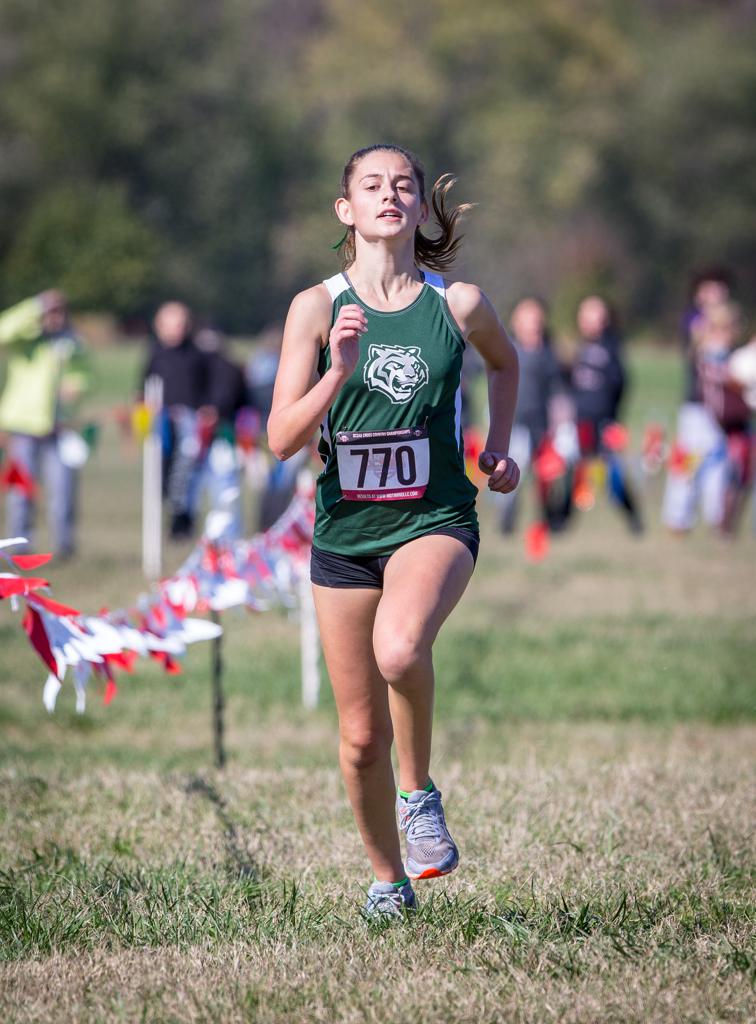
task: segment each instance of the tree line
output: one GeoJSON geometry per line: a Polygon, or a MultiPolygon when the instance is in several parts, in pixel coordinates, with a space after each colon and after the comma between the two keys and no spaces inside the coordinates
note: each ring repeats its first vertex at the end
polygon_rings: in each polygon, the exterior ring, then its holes
{"type": "Polygon", "coordinates": [[[339,230],[332,208],[344,160],[353,150],[376,141],[395,141],[420,153],[431,181],[446,170],[458,175],[457,197],[478,204],[465,222],[466,242],[457,274],[480,282],[503,311],[524,291],[552,298],[557,320],[569,317],[580,293],[601,288],[639,322],[650,322],[678,310],[690,272],[704,263],[727,263],[735,269],[746,298],[756,283],[756,174],[756,7],[753,0],[507,0],[424,0],[160,0],[76,0],[3,0],[0,10],[0,297],[4,304],[51,285],[64,287],[79,308],[112,310],[123,316],[145,314],[160,297],[182,297],[229,331],[254,331],[282,316],[294,291],[336,270],[339,230]]]}

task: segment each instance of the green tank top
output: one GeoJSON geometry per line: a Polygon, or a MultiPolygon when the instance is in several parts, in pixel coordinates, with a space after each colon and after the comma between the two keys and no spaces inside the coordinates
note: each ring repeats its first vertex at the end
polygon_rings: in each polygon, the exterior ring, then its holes
{"type": "MultiPolygon", "coordinates": [[[[382,312],[368,307],[358,297],[345,273],[324,282],[333,300],[332,324],[344,304],[358,303],[367,315],[368,329],[361,339],[359,363],[340,391],[321,426],[320,454],[325,466],[317,482],[314,544],[323,550],[351,556],[386,555],[408,541],[443,527],[479,528],[474,502],[478,491],[465,474],[461,419],[461,369],[465,343],[448,310],[442,277],[425,272],[424,285],[416,300],[402,311],[382,312]]],[[[318,371],[321,377],[331,365],[329,346],[320,353],[318,371]]]]}

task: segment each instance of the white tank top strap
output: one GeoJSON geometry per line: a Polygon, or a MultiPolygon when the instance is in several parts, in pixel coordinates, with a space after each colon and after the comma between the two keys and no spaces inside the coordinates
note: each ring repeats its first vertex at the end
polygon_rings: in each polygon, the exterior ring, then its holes
{"type": "Polygon", "coordinates": [[[333,301],[337,299],[340,294],[347,290],[350,286],[346,277],[342,272],[323,281],[333,301]]]}
{"type": "Polygon", "coordinates": [[[446,301],[446,290],[444,278],[441,275],[427,271],[423,271],[424,280],[427,285],[432,288],[446,301]]]}

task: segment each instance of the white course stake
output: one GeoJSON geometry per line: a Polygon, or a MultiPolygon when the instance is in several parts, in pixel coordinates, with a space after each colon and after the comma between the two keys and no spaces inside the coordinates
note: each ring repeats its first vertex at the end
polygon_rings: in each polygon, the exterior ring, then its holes
{"type": "Polygon", "coordinates": [[[319,665],[320,647],[319,634],[309,573],[303,572],[299,579],[300,632],[302,699],[304,708],[315,709],[318,703],[320,684],[320,670],[319,665]]]}
{"type": "Polygon", "coordinates": [[[143,449],[142,539],[143,555],[142,559],[144,576],[151,581],[156,581],[160,578],[162,570],[162,441],[159,430],[159,421],[163,403],[163,380],[156,376],[151,376],[145,381],[144,400],[150,414],[150,428],[144,440],[143,449]]]}

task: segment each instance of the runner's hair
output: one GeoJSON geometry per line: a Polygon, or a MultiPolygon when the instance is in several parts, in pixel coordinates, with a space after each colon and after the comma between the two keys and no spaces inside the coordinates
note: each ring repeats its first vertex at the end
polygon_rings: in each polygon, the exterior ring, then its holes
{"type": "MultiPolygon", "coordinates": [[[[431,270],[443,273],[451,269],[456,257],[464,236],[456,234],[459,217],[472,208],[473,204],[465,203],[449,208],[447,204],[447,195],[457,180],[450,172],[440,176],[434,184],[431,193],[431,207],[441,229],[438,237],[428,238],[417,227],[414,242],[415,261],[431,270]]],[[[364,157],[374,152],[385,151],[397,153],[406,158],[412,168],[422,200],[426,202],[425,191],[425,172],[422,164],[415,154],[395,144],[377,144],[356,151],[348,160],[344,168],[341,184],[342,197],[348,198],[352,178],[357,165],[364,157]]],[[[337,248],[341,252],[342,266],[345,270],[354,263],[356,257],[355,226],[349,226],[337,248]]]]}

